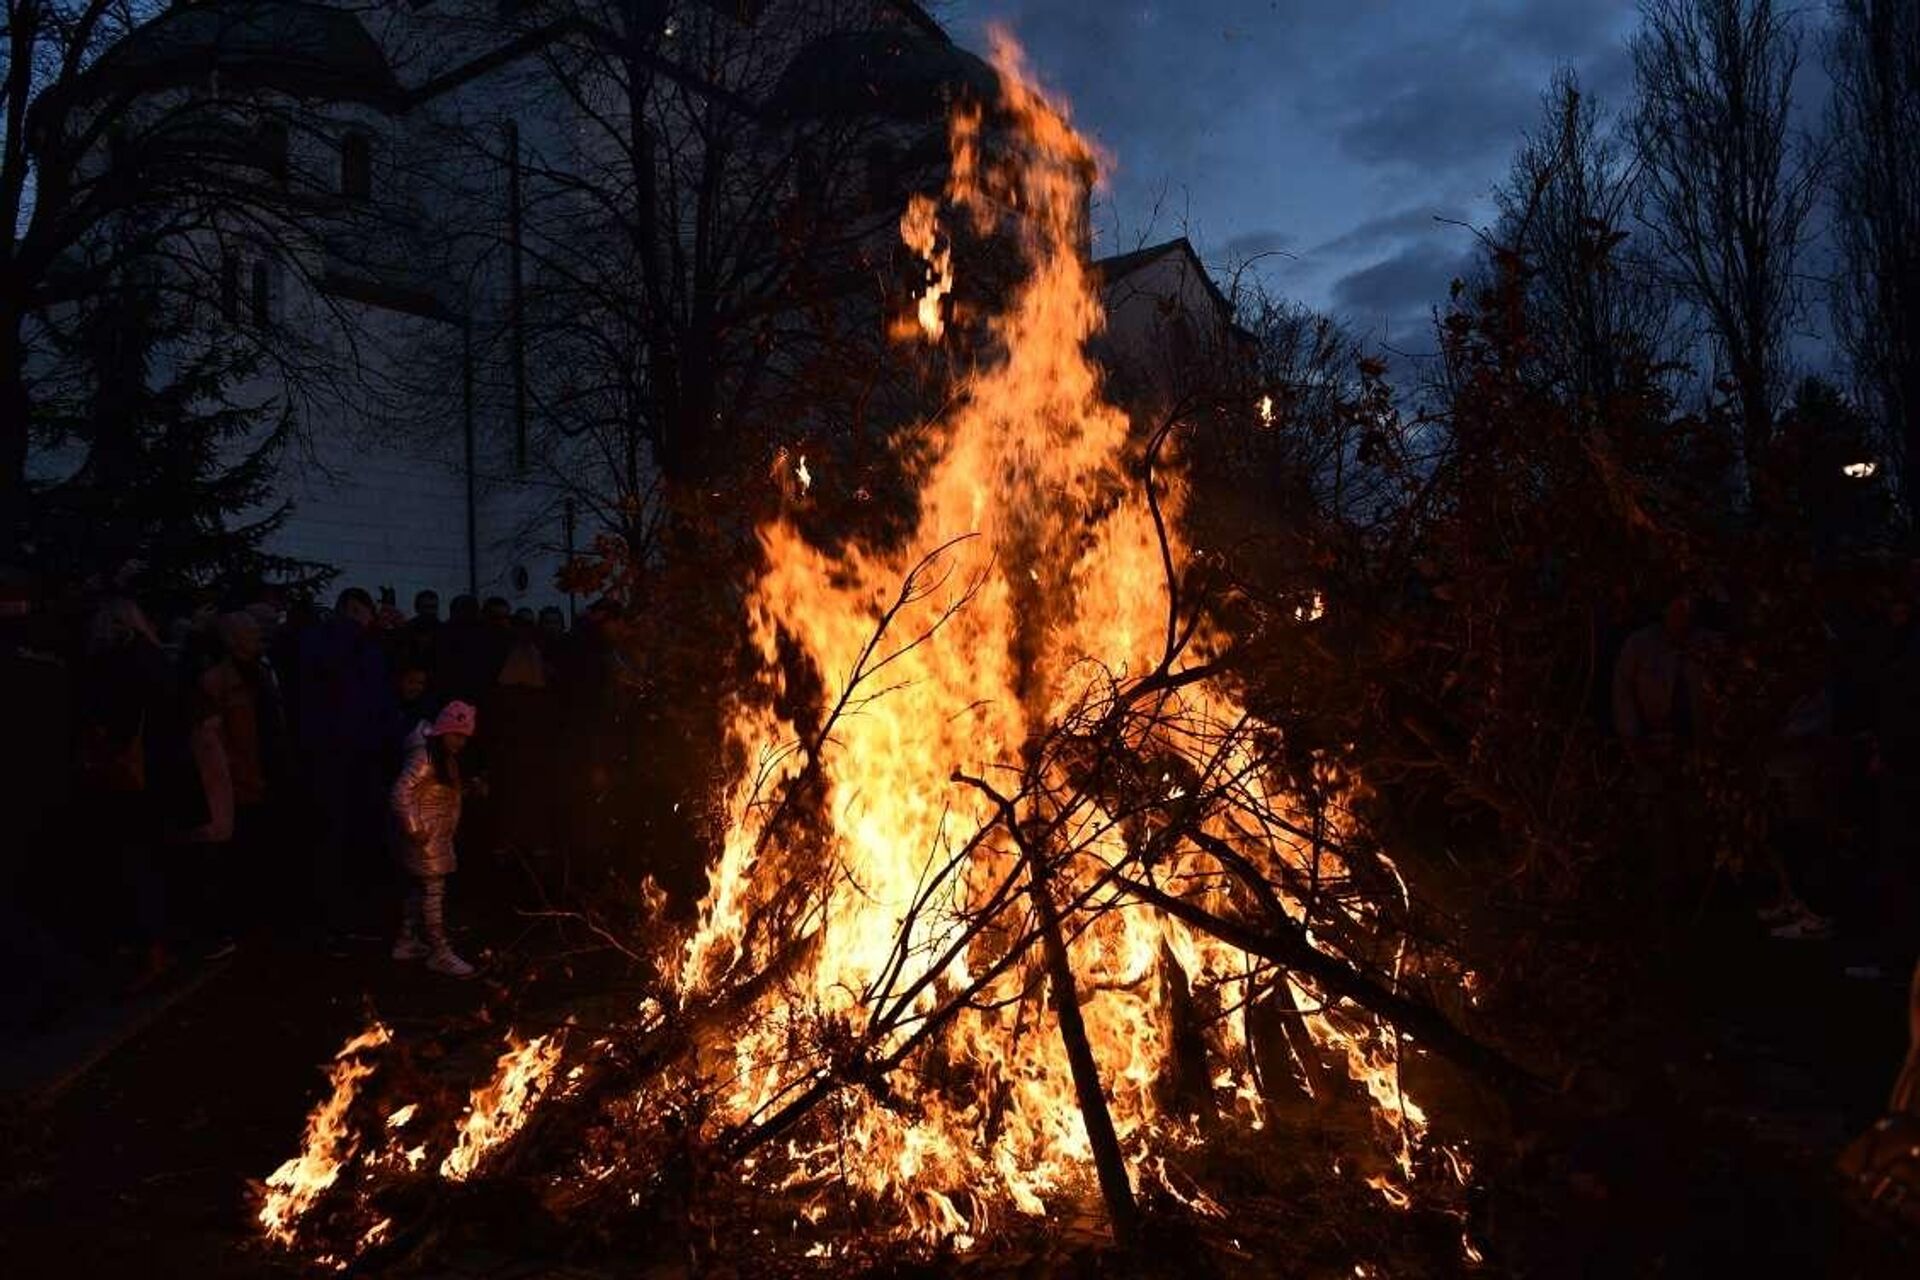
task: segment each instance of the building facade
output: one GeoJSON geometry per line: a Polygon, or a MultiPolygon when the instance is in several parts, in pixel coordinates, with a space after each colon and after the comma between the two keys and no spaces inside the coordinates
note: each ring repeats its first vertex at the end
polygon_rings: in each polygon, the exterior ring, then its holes
{"type": "MultiPolygon", "coordinates": [[[[815,117],[869,118],[873,139],[853,161],[867,188],[860,204],[875,229],[890,228],[917,177],[907,160],[938,127],[945,90],[991,77],[915,5],[898,0],[652,4],[466,0],[195,0],[169,8],[100,62],[94,77],[110,91],[231,101],[230,123],[285,214],[271,230],[238,216],[196,236],[197,325],[260,339],[276,358],[236,396],[259,403],[292,403],[300,427],[281,457],[274,501],[291,505],[268,550],[334,567],[336,584],[390,589],[403,604],[418,589],[505,596],[516,605],[566,604],[558,569],[621,516],[622,501],[578,480],[608,465],[606,440],[561,423],[571,370],[555,367],[553,283],[570,267],[554,249],[577,206],[583,228],[621,178],[622,156],[608,154],[608,115],[623,110],[621,69],[597,20],[658,25],[642,54],[648,73],[688,102],[734,95],[759,147],[815,117]],[[713,60],[737,33],[774,57],[759,77],[731,78],[713,60]]],[[[649,121],[669,149],[687,144],[686,125],[649,121]]],[[[44,477],[71,460],[46,456],[35,463],[44,477]]],[[[644,370],[651,353],[632,350],[631,364],[644,370]]]]}

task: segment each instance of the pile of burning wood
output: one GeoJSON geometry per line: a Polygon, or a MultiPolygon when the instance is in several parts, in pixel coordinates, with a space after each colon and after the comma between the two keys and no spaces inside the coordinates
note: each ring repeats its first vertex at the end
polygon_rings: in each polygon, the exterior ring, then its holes
{"type": "MultiPolygon", "coordinates": [[[[1085,347],[1103,321],[1083,252],[1084,185],[1097,157],[999,40],[1002,103],[955,112],[948,190],[914,202],[901,231],[934,266],[929,292],[953,287],[941,216],[1017,242],[1027,275],[988,327],[993,354],[961,379],[922,483],[918,530],[900,546],[821,552],[784,521],[762,530],[766,568],[751,596],[751,629],[776,689],[740,697],[730,731],[749,766],[728,800],[729,828],[696,923],[660,947],[658,993],[610,1028],[553,1027],[508,1043],[486,1078],[452,1090],[417,1070],[388,1030],[376,1025],[342,1048],[299,1153],[266,1181],[258,1217],[269,1238],[329,1267],[420,1251],[449,1223],[513,1204],[520,1224],[613,1241],[661,1220],[718,1231],[731,1203],[793,1258],[836,1256],[854,1241],[967,1254],[1004,1232],[1098,1206],[1110,1241],[1127,1249],[1156,1223],[1217,1219],[1223,1192],[1207,1180],[1212,1151],[1254,1145],[1307,1096],[1364,1106],[1372,1122],[1344,1172],[1402,1208],[1432,1182],[1451,1206],[1468,1174],[1457,1144],[1436,1140],[1401,1068],[1428,1051],[1505,1090],[1524,1078],[1456,1026],[1470,975],[1411,943],[1415,904],[1392,860],[1351,837],[1345,807],[1357,785],[1328,760],[1288,763],[1277,731],[1248,717],[1233,695],[1233,650],[1213,630],[1181,545],[1175,422],[1145,436],[1103,397],[1085,347]],[[1454,991],[1451,1011],[1416,992],[1454,991]]],[[[929,343],[944,335],[937,296],[903,331],[929,343]]]]}

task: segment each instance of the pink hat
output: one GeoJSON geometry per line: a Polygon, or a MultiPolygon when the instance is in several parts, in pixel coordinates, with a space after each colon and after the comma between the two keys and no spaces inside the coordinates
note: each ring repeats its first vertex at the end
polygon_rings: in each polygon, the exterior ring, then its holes
{"type": "Polygon", "coordinates": [[[455,700],[443,707],[427,730],[427,736],[439,736],[452,733],[457,733],[471,736],[475,731],[477,717],[475,708],[468,703],[455,700]]]}

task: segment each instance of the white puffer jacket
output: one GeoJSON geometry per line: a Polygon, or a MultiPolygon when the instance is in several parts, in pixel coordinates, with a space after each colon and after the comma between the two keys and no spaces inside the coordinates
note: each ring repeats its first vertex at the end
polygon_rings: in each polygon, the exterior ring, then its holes
{"type": "Polygon", "coordinates": [[[440,779],[428,749],[425,725],[420,725],[407,738],[405,762],[391,790],[391,807],[397,852],[408,874],[419,876],[445,876],[456,870],[455,837],[461,813],[461,786],[457,775],[451,783],[440,779]]]}

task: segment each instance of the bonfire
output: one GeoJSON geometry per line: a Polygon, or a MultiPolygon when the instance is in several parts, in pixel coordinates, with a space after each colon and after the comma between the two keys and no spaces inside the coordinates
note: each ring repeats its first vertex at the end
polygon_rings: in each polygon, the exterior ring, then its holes
{"type": "Polygon", "coordinates": [[[696,923],[653,956],[661,990],[617,1027],[514,1038],[460,1104],[399,1099],[379,1075],[392,1039],[380,1028],[343,1048],[299,1153],[266,1181],[259,1223],[275,1243],[332,1266],[420,1240],[419,1221],[493,1180],[517,1179],[558,1223],[653,1210],[691,1175],[731,1178],[799,1257],[832,1257],[851,1232],[897,1249],[965,1254],[1022,1227],[1092,1215],[1114,1247],[1135,1248],[1154,1217],[1218,1218],[1224,1211],[1199,1157],[1211,1143],[1258,1138],[1277,1104],[1344,1080],[1371,1111],[1370,1157],[1352,1162],[1383,1206],[1405,1207],[1423,1179],[1466,1180],[1465,1153],[1435,1140],[1400,1068],[1420,1045],[1497,1080],[1512,1070],[1408,992],[1408,889],[1389,857],[1344,838],[1341,807],[1360,784],[1327,760],[1314,764],[1309,806],[1298,775],[1275,768],[1277,734],[1235,701],[1233,653],[1186,568],[1176,419],[1146,428],[1106,401],[1087,347],[1104,322],[1087,259],[1086,185],[1102,159],[1029,75],[1009,38],[994,38],[1001,100],[954,110],[948,186],[913,199],[899,229],[928,266],[928,287],[893,328],[904,344],[948,341],[956,229],[1017,245],[1023,276],[981,325],[983,354],[955,385],[920,484],[917,528],[895,544],[820,551],[786,520],[768,524],[748,618],[770,682],[805,669],[820,697],[739,696],[729,729],[745,767],[726,800],[727,828],[696,923]]]}

